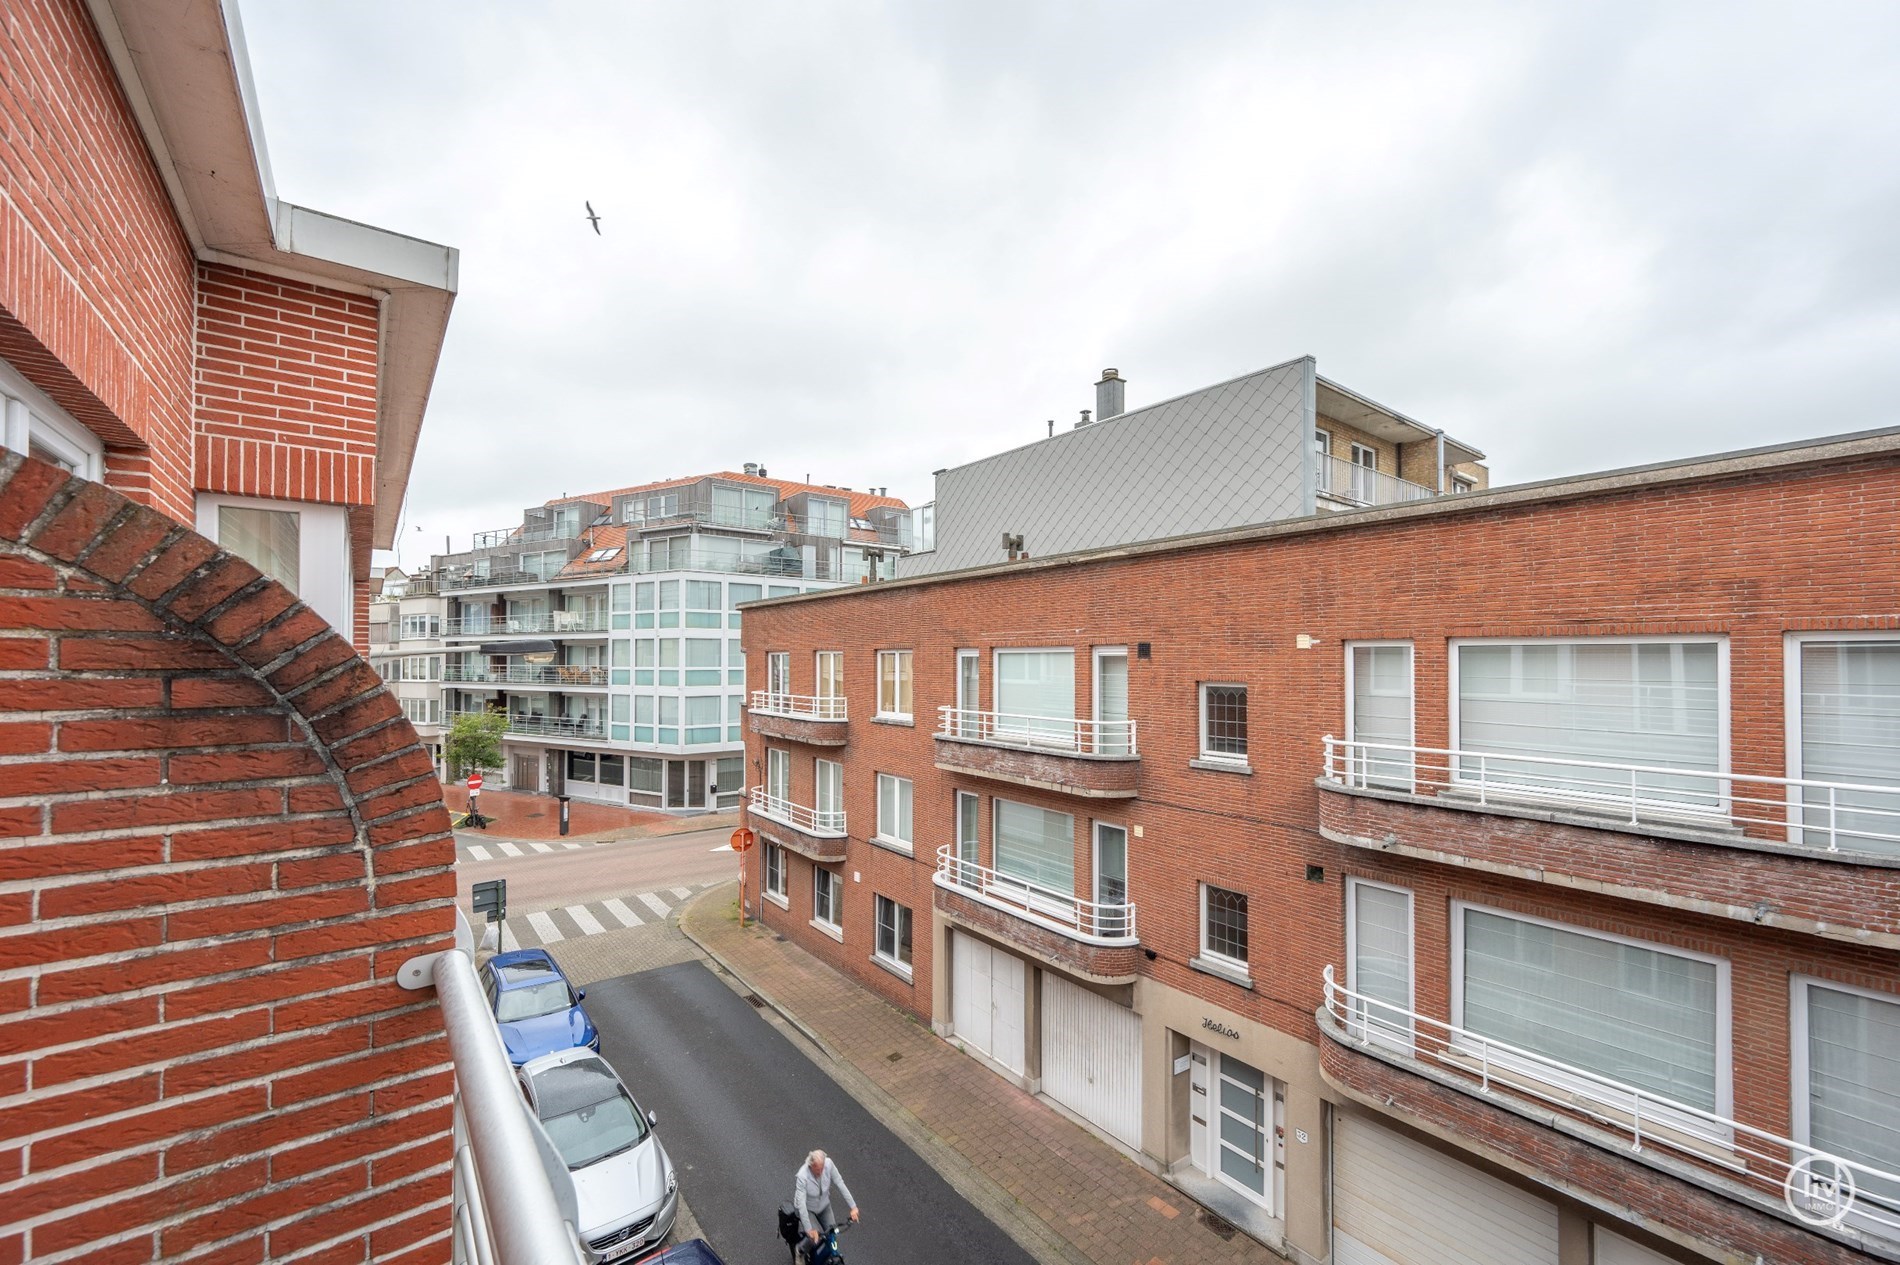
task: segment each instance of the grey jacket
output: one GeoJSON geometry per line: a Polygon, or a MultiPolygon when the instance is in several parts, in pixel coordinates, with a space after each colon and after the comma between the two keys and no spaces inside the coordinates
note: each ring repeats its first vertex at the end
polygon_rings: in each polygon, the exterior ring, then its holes
{"type": "Polygon", "coordinates": [[[813,1215],[830,1207],[830,1188],[834,1185],[846,1208],[856,1208],[856,1203],[844,1181],[835,1162],[828,1156],[824,1163],[822,1176],[814,1177],[808,1164],[799,1164],[796,1176],[793,1202],[798,1211],[802,1231],[809,1232],[818,1228],[813,1215]]]}

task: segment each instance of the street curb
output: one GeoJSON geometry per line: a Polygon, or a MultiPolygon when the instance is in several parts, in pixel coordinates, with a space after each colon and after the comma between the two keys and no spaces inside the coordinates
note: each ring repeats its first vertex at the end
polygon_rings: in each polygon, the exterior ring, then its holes
{"type": "Polygon", "coordinates": [[[971,1160],[961,1154],[892,1095],[832,1049],[803,1022],[751,982],[720,955],[709,948],[686,925],[686,914],[714,895],[729,896],[732,883],[705,890],[682,908],[678,928],[694,946],[770,1007],[782,1019],[828,1056],[832,1067],[823,1069],[855,1096],[860,1103],[917,1152],[958,1193],[984,1214],[1041,1265],[1096,1265],[1048,1223],[1027,1208],[971,1160]]]}
{"type": "Polygon", "coordinates": [[[687,924],[686,915],[716,895],[725,896],[728,884],[704,890],[681,908],[677,925],[680,931],[695,947],[767,1005],[782,1019],[834,1063],[841,1063],[843,1059],[817,1033],[764,990],[759,988],[728,960],[701,940],[687,924]]]}

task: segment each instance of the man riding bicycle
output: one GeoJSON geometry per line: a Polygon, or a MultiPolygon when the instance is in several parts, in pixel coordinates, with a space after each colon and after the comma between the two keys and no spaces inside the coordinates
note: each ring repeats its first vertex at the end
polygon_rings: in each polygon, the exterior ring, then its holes
{"type": "Polygon", "coordinates": [[[824,1234],[834,1230],[837,1224],[831,1201],[831,1189],[834,1185],[848,1210],[849,1221],[859,1221],[859,1210],[835,1163],[829,1159],[823,1150],[812,1150],[796,1173],[793,1201],[805,1239],[800,1245],[801,1255],[808,1258],[824,1234]]]}

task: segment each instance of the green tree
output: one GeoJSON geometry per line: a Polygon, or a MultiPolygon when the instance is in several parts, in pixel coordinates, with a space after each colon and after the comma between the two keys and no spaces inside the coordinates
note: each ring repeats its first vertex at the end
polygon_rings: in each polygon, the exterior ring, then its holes
{"type": "Polygon", "coordinates": [[[506,728],[506,716],[498,712],[464,713],[457,716],[446,738],[445,751],[452,776],[458,778],[473,770],[499,769],[502,765],[501,740],[506,728]]]}

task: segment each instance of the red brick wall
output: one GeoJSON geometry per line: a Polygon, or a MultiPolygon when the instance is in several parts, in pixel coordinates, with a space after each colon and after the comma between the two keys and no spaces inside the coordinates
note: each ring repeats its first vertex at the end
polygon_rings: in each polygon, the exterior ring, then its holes
{"type": "MultiPolygon", "coordinates": [[[[1871,459],[1506,508],[1456,506],[1387,522],[1328,521],[1247,543],[1020,571],[913,587],[870,586],[746,614],[748,654],[792,651],[793,693],[811,693],[812,651],[845,651],[850,745],[820,754],[842,761],[853,852],[845,868],[874,867],[878,882],[908,892],[923,926],[930,859],[953,836],[952,792],[960,787],[984,794],[982,836],[987,857],[992,794],[1075,813],[1078,887],[1089,883],[1087,824],[1090,814],[1144,830],[1130,841],[1131,888],[1143,944],[1159,955],[1140,969],[1160,981],[1311,1041],[1324,966],[1344,962],[1342,871],[1392,879],[1418,889],[1420,1008],[1443,1016],[1448,901],[1457,896],[1727,957],[1732,964],[1737,1116],[1765,1128],[1788,1128],[1788,975],[1796,971],[1889,990],[1900,975],[1900,954],[1419,862],[1386,861],[1318,835],[1322,734],[1344,734],[1344,643],[1400,638],[1414,642],[1417,742],[1448,745],[1447,665],[1451,638],[1721,632],[1729,638],[1732,769],[1771,776],[1784,775],[1783,636],[1790,631],[1894,626],[1900,554],[1866,547],[1900,522],[1900,460],[1871,459]],[[1100,645],[1130,646],[1130,710],[1139,727],[1140,798],[1113,805],[1025,790],[936,770],[930,734],[938,706],[954,702],[956,648],[1075,646],[1078,714],[1088,714],[1087,649],[1100,645]],[[1250,896],[1253,991],[1189,970],[1198,948],[1198,884],[1207,879],[1250,896]],[[1198,750],[1197,684],[1233,680],[1249,685],[1251,776],[1189,768],[1198,750]],[[913,867],[861,842],[875,820],[877,771],[914,778],[916,863],[913,867]],[[916,729],[871,723],[878,648],[914,650],[916,729]],[[1308,882],[1308,865],[1324,866],[1324,882],[1308,882]]],[[[793,862],[792,916],[766,919],[868,982],[869,883],[847,886],[845,952],[803,930],[810,901],[793,862]]],[[[1804,867],[1792,864],[1754,878],[1797,904],[1804,867]]],[[[929,1014],[928,973],[920,960],[917,987],[892,1000],[929,1014]]],[[[794,749],[794,794],[808,793],[810,749],[794,749]]],[[[762,777],[765,741],[751,734],[747,754],[762,777]]],[[[1727,854],[1712,847],[1701,864],[1720,870],[1727,854]]],[[[1469,813],[1470,830],[1497,829],[1492,819],[1469,813]]]]}
{"type": "Polygon", "coordinates": [[[0,354],[110,444],[150,446],[149,454],[128,447],[108,452],[107,483],[188,523],[192,512],[191,388],[196,271],[191,251],[81,0],[16,0],[0,15],[0,261],[0,354]]]}
{"type": "Polygon", "coordinates": [[[453,844],[428,757],[375,673],[288,591],[159,514],[38,463],[6,454],[0,465],[0,925],[0,1262],[84,1251],[88,1260],[180,1259],[446,1260],[451,1158],[448,1055],[432,996],[402,990],[392,978],[404,959],[451,945],[453,844]]]}
{"type": "Polygon", "coordinates": [[[373,503],[377,421],[378,307],[375,300],[219,264],[200,266],[196,400],[198,489],[276,499],[359,505],[373,503]]]}

